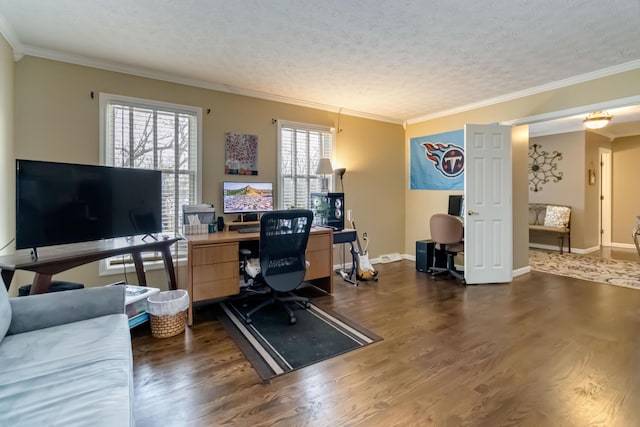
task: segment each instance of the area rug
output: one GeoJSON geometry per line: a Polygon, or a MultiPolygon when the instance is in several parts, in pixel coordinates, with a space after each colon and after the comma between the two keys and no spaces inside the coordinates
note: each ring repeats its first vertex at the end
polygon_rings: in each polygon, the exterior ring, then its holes
{"type": "Polygon", "coordinates": [[[536,271],[565,276],[640,290],[640,263],[636,262],[609,259],[591,256],[535,250],[529,250],[529,266],[536,271]]]}
{"type": "Polygon", "coordinates": [[[249,300],[221,302],[218,306],[217,317],[234,341],[243,352],[263,381],[362,347],[380,340],[382,338],[342,316],[311,303],[310,308],[306,309],[299,303],[294,309],[297,322],[290,326],[288,316],[282,307],[276,304],[264,308],[252,316],[252,324],[244,325],[244,314],[257,302],[249,300]]]}

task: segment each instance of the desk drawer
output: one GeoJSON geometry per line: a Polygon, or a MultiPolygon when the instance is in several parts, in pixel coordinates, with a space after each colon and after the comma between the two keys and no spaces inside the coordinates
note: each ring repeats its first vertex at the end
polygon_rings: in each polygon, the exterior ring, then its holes
{"type": "Polygon", "coordinates": [[[240,292],[239,283],[239,277],[219,280],[214,280],[207,282],[198,284],[198,286],[194,286],[192,298],[194,302],[223,297],[237,294],[240,292]]]}
{"type": "Polygon", "coordinates": [[[331,235],[329,234],[315,235],[311,234],[308,241],[307,246],[307,252],[312,251],[326,250],[330,250],[332,244],[331,239],[331,235]]]}
{"type": "Polygon", "coordinates": [[[239,258],[239,245],[236,241],[232,243],[217,244],[197,246],[193,249],[192,258],[193,256],[192,264],[194,267],[202,265],[207,265],[217,263],[231,262],[233,261],[238,262],[239,258]]]}
{"type": "Polygon", "coordinates": [[[192,277],[194,288],[202,283],[210,282],[214,280],[220,280],[234,278],[239,278],[239,265],[238,261],[231,261],[233,262],[218,263],[214,264],[202,265],[193,268],[193,275],[192,277]]]}

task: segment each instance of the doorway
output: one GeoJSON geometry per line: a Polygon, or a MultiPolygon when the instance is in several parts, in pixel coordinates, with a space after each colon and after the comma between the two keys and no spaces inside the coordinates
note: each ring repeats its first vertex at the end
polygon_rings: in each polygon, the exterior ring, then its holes
{"type": "Polygon", "coordinates": [[[600,213],[599,218],[600,234],[600,246],[611,246],[611,231],[612,209],[611,202],[612,202],[611,155],[611,149],[602,147],[599,148],[600,172],[600,213]]]}

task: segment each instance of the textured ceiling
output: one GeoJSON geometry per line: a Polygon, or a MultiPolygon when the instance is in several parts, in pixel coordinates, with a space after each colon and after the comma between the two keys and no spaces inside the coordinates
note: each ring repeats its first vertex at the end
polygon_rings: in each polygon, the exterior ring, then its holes
{"type": "Polygon", "coordinates": [[[410,0],[107,0],[1,0],[0,5],[0,29],[18,54],[27,54],[96,65],[234,92],[312,105],[399,122],[426,117],[507,96],[605,70],[640,68],[640,0],[448,0],[444,1],[410,0]]]}

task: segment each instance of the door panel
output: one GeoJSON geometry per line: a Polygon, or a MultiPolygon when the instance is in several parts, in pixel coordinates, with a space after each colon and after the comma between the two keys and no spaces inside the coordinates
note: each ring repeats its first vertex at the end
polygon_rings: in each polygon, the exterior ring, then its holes
{"type": "Polygon", "coordinates": [[[510,282],[512,278],[512,261],[511,150],[511,128],[507,126],[489,125],[465,125],[465,153],[466,157],[465,184],[465,204],[466,208],[465,225],[465,279],[469,284],[510,282]]]}

